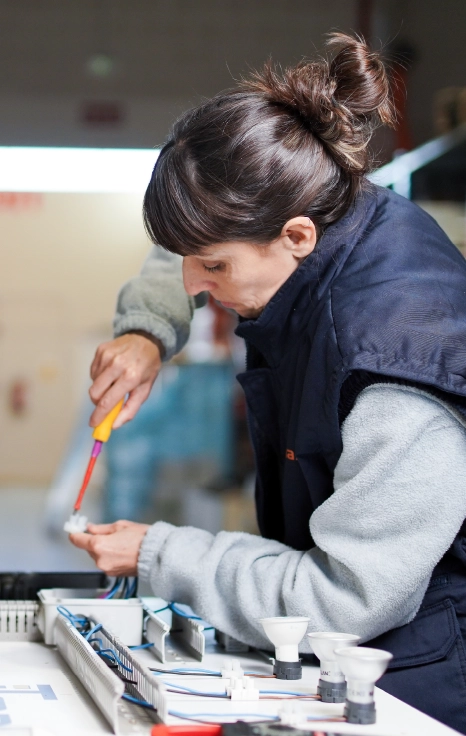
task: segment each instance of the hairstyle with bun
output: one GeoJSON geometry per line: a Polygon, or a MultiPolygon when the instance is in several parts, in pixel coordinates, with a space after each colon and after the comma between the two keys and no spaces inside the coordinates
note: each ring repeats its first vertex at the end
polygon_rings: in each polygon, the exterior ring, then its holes
{"type": "Polygon", "coordinates": [[[387,75],[381,58],[360,39],[339,33],[330,34],[327,46],[334,55],[331,61],[323,58],[278,71],[270,62],[234,88],[216,96],[184,114],[176,123],[157,160],[144,200],[143,211],[145,227],[152,240],[170,251],[185,255],[199,254],[204,247],[220,242],[243,241],[263,246],[277,238],[287,220],[301,214],[312,219],[319,233],[343,216],[367,181],[364,177],[371,165],[368,145],[375,128],[382,124],[394,125],[394,114],[387,75]]]}

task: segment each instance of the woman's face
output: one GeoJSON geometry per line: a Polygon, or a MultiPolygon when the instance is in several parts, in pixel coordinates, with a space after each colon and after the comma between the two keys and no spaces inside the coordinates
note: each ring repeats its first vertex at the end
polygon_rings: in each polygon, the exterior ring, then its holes
{"type": "Polygon", "coordinates": [[[279,238],[266,246],[257,246],[244,242],[228,242],[207,246],[200,255],[183,257],[183,273],[184,285],[187,293],[193,296],[203,291],[207,291],[225,307],[235,310],[240,316],[247,318],[256,318],[274,295],[296,269],[305,257],[315,248],[316,232],[312,221],[306,217],[297,217],[287,222],[279,238]]]}

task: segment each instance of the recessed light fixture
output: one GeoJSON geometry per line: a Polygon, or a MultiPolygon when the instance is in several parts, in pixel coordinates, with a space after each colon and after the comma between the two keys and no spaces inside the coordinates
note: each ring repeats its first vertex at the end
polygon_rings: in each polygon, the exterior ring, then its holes
{"type": "Polygon", "coordinates": [[[159,153],[159,149],[64,148],[52,147],[0,147],[0,192],[96,192],[144,193],[159,153]]]}
{"type": "Polygon", "coordinates": [[[101,79],[105,79],[112,75],[115,69],[115,63],[112,57],[103,53],[99,53],[91,56],[86,62],[86,70],[90,76],[101,79]]]}

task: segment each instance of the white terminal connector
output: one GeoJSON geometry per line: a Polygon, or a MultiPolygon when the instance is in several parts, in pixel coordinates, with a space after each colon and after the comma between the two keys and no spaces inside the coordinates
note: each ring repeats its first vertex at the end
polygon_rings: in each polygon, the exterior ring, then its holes
{"type": "Polygon", "coordinates": [[[255,686],[252,677],[242,676],[238,677],[232,676],[230,679],[230,685],[226,687],[227,693],[231,700],[252,701],[259,700],[259,691],[255,686]]]}
{"type": "Polygon", "coordinates": [[[296,727],[301,724],[307,719],[303,712],[302,705],[303,704],[287,702],[282,705],[278,710],[278,714],[281,724],[292,727],[296,727]]]}
{"type": "Polygon", "coordinates": [[[70,534],[80,532],[85,532],[87,528],[88,520],[86,516],[74,513],[70,517],[68,521],[64,525],[64,531],[70,534]]]}
{"type": "Polygon", "coordinates": [[[226,659],[224,662],[224,666],[221,671],[222,678],[227,678],[229,679],[233,677],[238,678],[243,677],[244,672],[241,666],[240,660],[232,658],[233,659],[226,659]]]}

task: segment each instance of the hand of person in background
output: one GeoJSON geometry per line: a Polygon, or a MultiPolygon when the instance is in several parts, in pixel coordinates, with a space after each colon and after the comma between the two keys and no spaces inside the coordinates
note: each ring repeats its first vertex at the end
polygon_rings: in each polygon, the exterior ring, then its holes
{"type": "Polygon", "coordinates": [[[87,533],[75,533],[70,535],[70,541],[76,546],[87,551],[94,560],[98,568],[110,576],[136,576],[139,552],[142,541],[150,525],[121,520],[111,524],[88,524],[87,533]]]}
{"type": "Polygon", "coordinates": [[[113,425],[115,429],[121,426],[133,418],[149,395],[153,384],[161,368],[164,349],[162,343],[151,335],[143,332],[132,332],[100,345],[97,349],[90,371],[93,382],[89,392],[91,399],[96,407],[90,418],[90,426],[94,427],[101,423],[116,404],[128,393],[128,398],[113,425]]]}

